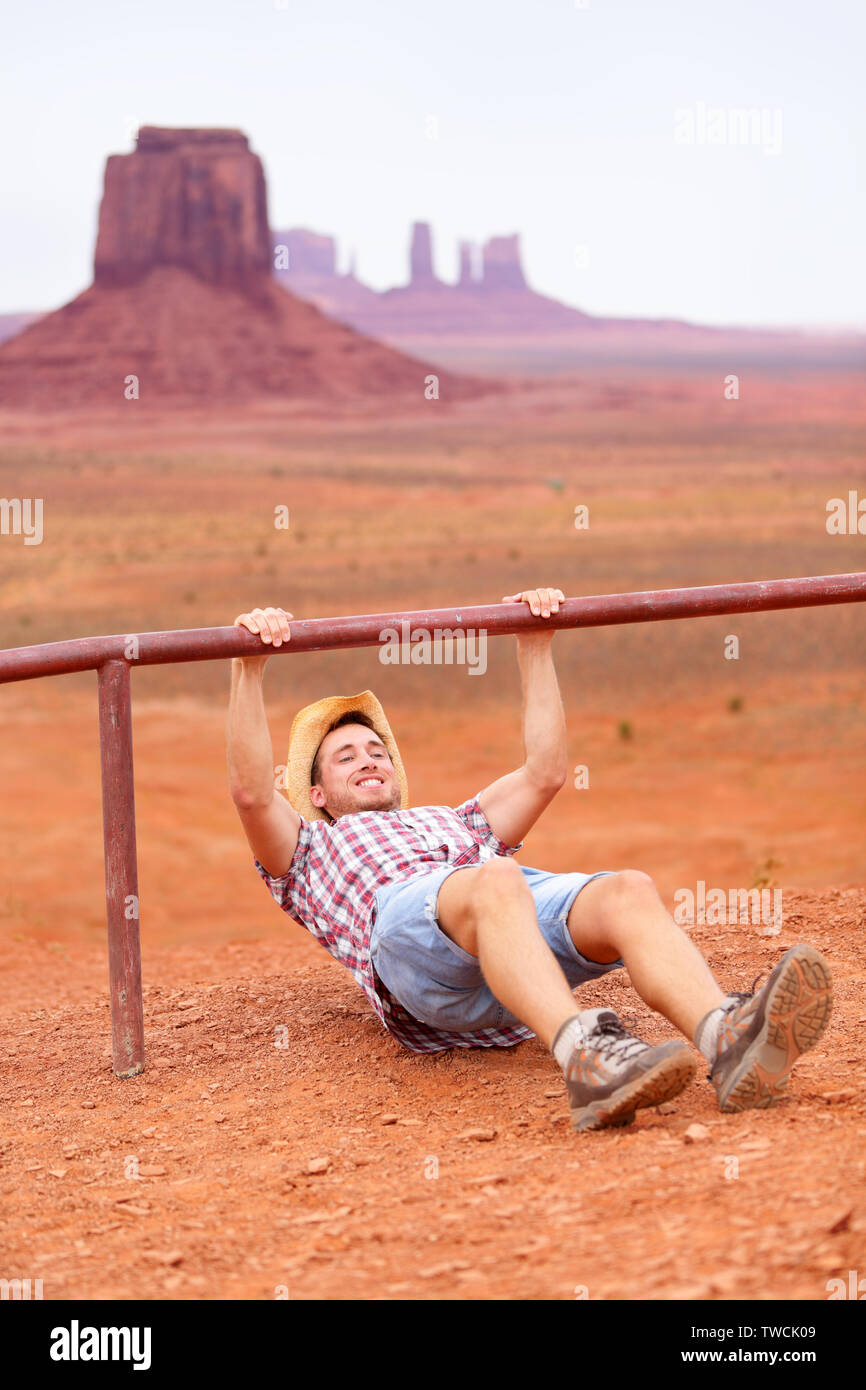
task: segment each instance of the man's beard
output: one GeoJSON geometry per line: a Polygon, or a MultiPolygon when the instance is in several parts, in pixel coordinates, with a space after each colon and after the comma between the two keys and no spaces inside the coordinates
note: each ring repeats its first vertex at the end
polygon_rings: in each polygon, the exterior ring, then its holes
{"type": "Polygon", "coordinates": [[[359,804],[358,799],[344,793],[332,794],[324,808],[334,821],[343,815],[365,811],[387,811],[400,809],[401,803],[400,788],[395,782],[388,787],[384,788],[383,792],[388,792],[387,800],[383,797],[369,800],[371,804],[359,804]]]}

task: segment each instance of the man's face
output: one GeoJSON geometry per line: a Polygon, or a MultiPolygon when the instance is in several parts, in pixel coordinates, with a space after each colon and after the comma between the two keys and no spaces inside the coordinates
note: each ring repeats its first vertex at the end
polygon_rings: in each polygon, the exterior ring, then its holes
{"type": "Polygon", "coordinates": [[[345,724],[327,734],[319,748],[319,782],[311,787],[310,797],[315,806],[327,810],[334,820],[347,813],[373,810],[386,811],[400,808],[401,798],[395,770],[384,744],[373,730],[359,724],[345,724]]]}

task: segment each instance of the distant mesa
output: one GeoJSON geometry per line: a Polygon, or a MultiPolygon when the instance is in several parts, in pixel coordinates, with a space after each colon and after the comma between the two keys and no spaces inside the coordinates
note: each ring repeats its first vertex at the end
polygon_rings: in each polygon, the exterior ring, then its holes
{"type": "Polygon", "coordinates": [[[410,236],[408,283],[379,292],[369,289],[354,272],[338,273],[335,238],[299,228],[272,232],[273,242],[289,249],[289,266],[275,272],[280,283],[330,316],[406,351],[435,356],[436,360],[458,369],[542,374],[584,366],[658,363],[694,365],[696,360],[729,366],[730,361],[853,363],[866,361],[866,339],[859,334],[815,335],[789,330],[709,327],[674,319],[616,318],[592,315],[535,291],[525,279],[518,234],[493,236],[480,246],[466,239],[458,242],[459,270],[455,284],[438,279],[433,268],[432,232],[428,222],[415,222],[410,236]]]}
{"type": "Polygon", "coordinates": [[[423,400],[426,377],[436,374],[440,398],[461,401],[505,386],[472,374],[534,376],[594,367],[701,365],[730,372],[731,363],[859,367],[866,363],[866,337],[858,333],[812,334],[790,330],[716,328],[670,319],[613,318],[589,314],[532,289],[524,273],[518,234],[492,236],[481,245],[465,239],[458,243],[459,270],[453,284],[436,276],[431,224],[416,220],[409,239],[407,282],[379,292],[359,279],[352,254],[348,270],[339,271],[336,239],[302,227],[269,231],[265,174],[242,131],[227,129],[168,129],[146,126],[139,131],[134,152],[107,159],[94,260],[94,285],[52,315],[0,315],[0,404],[74,405],[122,400],[126,377],[139,378],[141,399],[232,402],[268,396],[297,401],[367,401],[372,410],[383,397],[423,400]]]}
{"type": "MultiPolygon", "coordinates": [[[[288,267],[275,270],[281,284],[334,318],[403,350],[429,355],[458,369],[499,370],[523,374],[620,361],[646,362],[666,358],[689,359],[700,350],[723,352],[732,346],[727,330],[705,328],[674,320],[612,319],[594,316],[531,289],[523,270],[519,234],[492,236],[480,246],[468,240],[459,241],[459,271],[456,283],[444,282],[434,272],[431,228],[427,222],[414,222],[410,238],[408,283],[378,293],[362,283],[353,271],[343,275],[336,271],[337,249],[334,238],[300,228],[272,232],[272,241],[288,251],[288,267]]],[[[735,340],[742,346],[743,333],[735,340]]]]}
{"type": "Polygon", "coordinates": [[[486,292],[495,293],[500,290],[527,291],[527,286],[520,261],[519,238],[516,234],[511,236],[494,237],[485,244],[483,251],[483,266],[482,285],[486,292]]]}
{"type": "Polygon", "coordinates": [[[345,273],[339,273],[336,268],[337,251],[335,238],[301,229],[272,233],[274,274],[278,283],[303,300],[313,303],[324,313],[336,319],[346,321],[364,309],[371,312],[379,297],[377,292],[360,282],[352,269],[345,273]],[[287,260],[289,265],[284,269],[278,268],[287,260]]]}
{"type": "Polygon", "coordinates": [[[522,269],[518,234],[492,237],[480,247],[466,240],[459,243],[460,269],[457,284],[449,284],[437,278],[433,266],[431,227],[425,222],[415,222],[411,232],[408,284],[379,292],[370,289],[352,272],[340,275],[336,270],[336,244],[334,238],[301,229],[272,232],[273,245],[287,248],[288,267],[276,270],[277,279],[292,292],[315,303],[321,310],[362,330],[387,339],[411,334],[513,334],[567,332],[590,317],[530,289],[522,269]]]}
{"type": "Polygon", "coordinates": [[[475,278],[473,258],[473,246],[471,242],[461,241],[458,248],[459,254],[459,271],[458,284],[461,289],[469,288],[475,278]]]}
{"type": "MultiPolygon", "coordinates": [[[[324,315],[315,305],[286,292],[274,279],[264,171],[242,131],[225,129],[168,129],[146,126],[139,131],[134,153],[110,156],[106,164],[91,287],[62,308],[39,318],[0,346],[0,403],[6,405],[70,406],[123,403],[127,379],[137,378],[139,398],[158,404],[194,400],[225,404],[265,397],[299,401],[376,401],[384,398],[425,403],[425,381],[430,372],[438,376],[438,399],[461,400],[492,389],[492,385],[437,370],[324,315]]],[[[319,265],[326,279],[334,267],[321,243],[319,265]]]]}
{"type": "Polygon", "coordinates": [[[413,226],[410,250],[410,283],[415,288],[432,288],[438,284],[433,271],[432,254],[432,238],[429,224],[417,221],[413,226]]]}

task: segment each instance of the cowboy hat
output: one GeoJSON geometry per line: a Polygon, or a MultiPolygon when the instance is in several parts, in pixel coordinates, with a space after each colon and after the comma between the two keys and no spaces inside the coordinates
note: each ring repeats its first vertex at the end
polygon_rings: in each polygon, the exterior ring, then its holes
{"type": "Polygon", "coordinates": [[[332,696],[321,699],[301,709],[294,718],[290,734],[286,776],[288,799],[296,811],[307,820],[327,819],[324,810],[315,806],[310,797],[312,767],[318,748],[333,723],[344,713],[357,710],[370,718],[389,755],[395,771],[401,795],[401,809],[407,809],[409,804],[407,779],[397,744],[381,704],[372,691],[366,690],[351,696],[332,696]]]}

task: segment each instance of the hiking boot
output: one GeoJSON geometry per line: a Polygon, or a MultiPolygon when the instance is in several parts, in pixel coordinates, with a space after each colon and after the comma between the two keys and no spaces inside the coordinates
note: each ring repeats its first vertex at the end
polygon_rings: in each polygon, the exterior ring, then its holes
{"type": "Polygon", "coordinates": [[[581,1015],[588,1037],[584,1044],[574,1049],[568,1067],[566,1078],[573,1127],[579,1131],[628,1124],[634,1120],[636,1109],[659,1104],[680,1093],[693,1078],[698,1065],[686,1042],[671,1041],[655,1046],[647,1044],[626,1029],[612,1010],[587,1010],[581,1015]]]}
{"type": "Polygon", "coordinates": [[[728,1009],[719,1029],[717,1057],[708,1075],[716,1089],[721,1111],[732,1112],[772,1106],[783,1098],[791,1069],[800,1056],[818,1042],[827,1027],[832,1009],[832,982],[829,967],[823,956],[811,946],[800,944],[786,952],[759,993],[731,995],[736,1002],[728,1009]]]}

